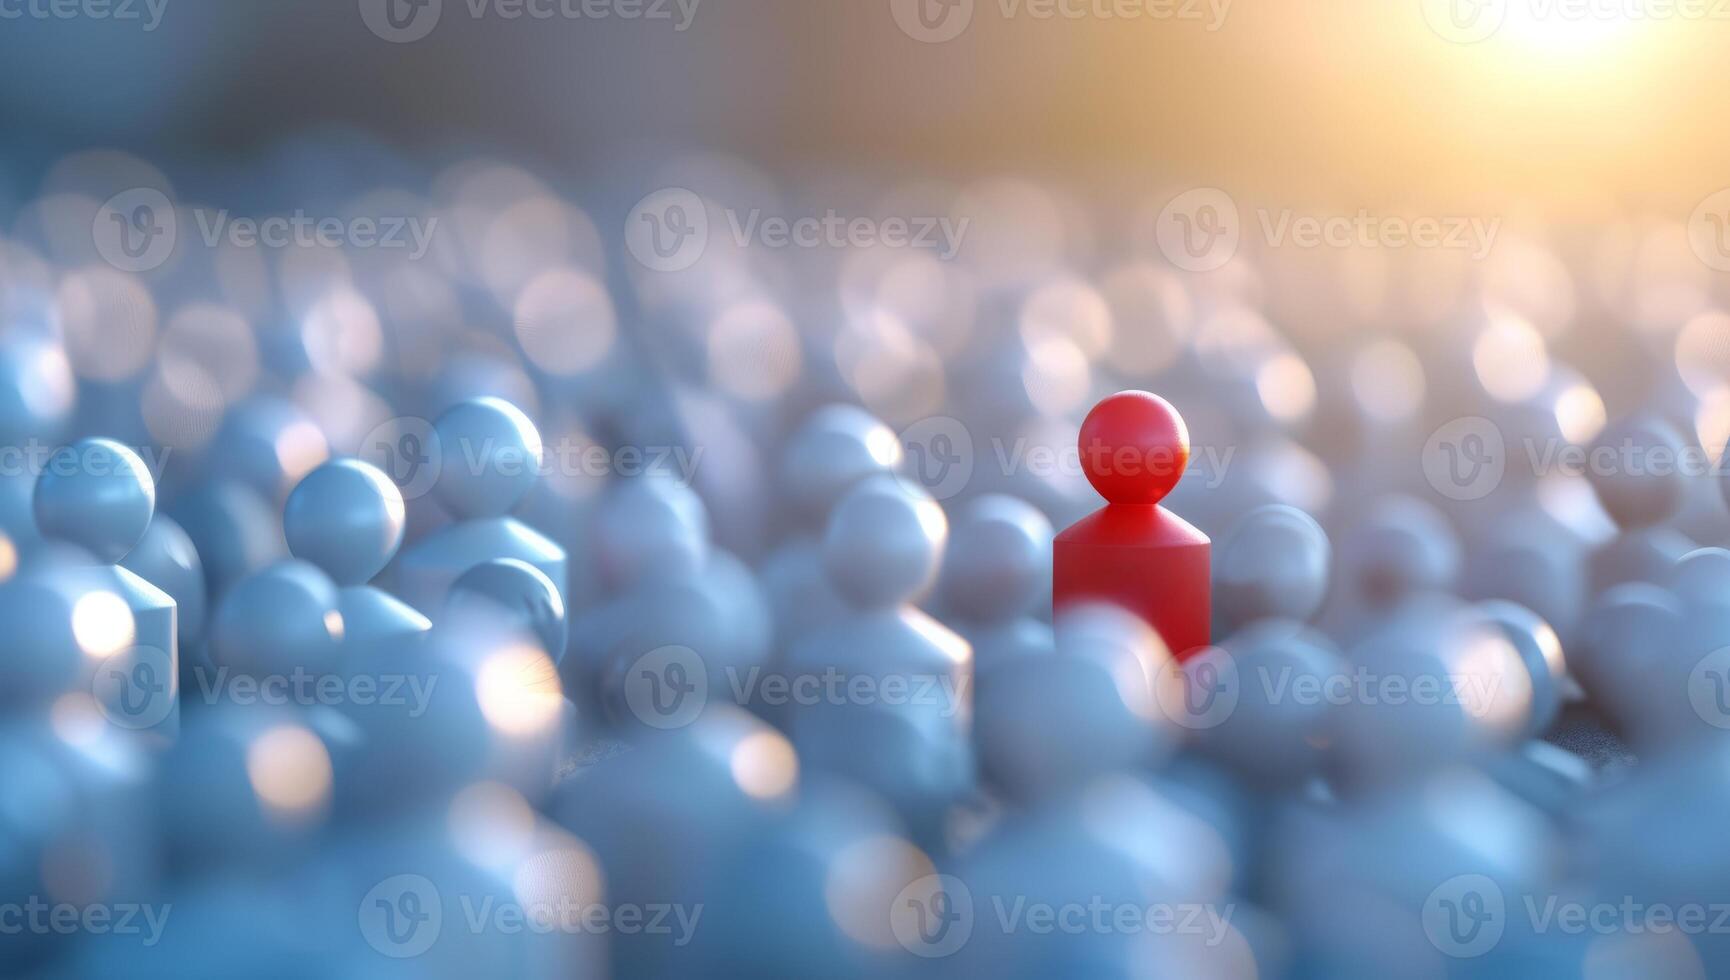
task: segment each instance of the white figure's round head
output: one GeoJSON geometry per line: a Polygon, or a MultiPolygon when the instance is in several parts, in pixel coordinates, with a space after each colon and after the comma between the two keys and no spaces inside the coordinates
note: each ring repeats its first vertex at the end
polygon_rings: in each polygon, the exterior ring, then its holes
{"type": "Polygon", "coordinates": [[[134,548],[146,532],[155,510],[155,481],[138,454],[110,439],[87,439],[59,449],[47,460],[35,486],[33,510],[42,535],[76,544],[104,562],[118,562],[134,548]]]}

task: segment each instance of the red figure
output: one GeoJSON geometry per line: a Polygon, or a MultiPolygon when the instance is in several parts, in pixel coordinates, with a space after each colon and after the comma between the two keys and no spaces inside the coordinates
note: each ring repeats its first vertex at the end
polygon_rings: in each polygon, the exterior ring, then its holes
{"type": "Polygon", "coordinates": [[[1063,531],[1054,542],[1054,607],[1085,600],[1106,600],[1142,616],[1180,659],[1210,644],[1210,539],[1191,525],[1158,504],[1179,481],[1190,459],[1189,435],[1180,415],[1167,401],[1149,392],[1132,390],[1114,394],[1097,404],[1081,425],[1079,441],[1081,465],[1093,487],[1107,500],[1107,505],[1063,531]]]}

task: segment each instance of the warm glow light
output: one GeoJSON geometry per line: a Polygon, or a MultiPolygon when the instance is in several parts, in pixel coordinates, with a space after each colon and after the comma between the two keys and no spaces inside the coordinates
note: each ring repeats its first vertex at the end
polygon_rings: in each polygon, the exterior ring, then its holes
{"type": "Polygon", "coordinates": [[[309,472],[327,460],[329,453],[328,445],[322,432],[310,421],[296,421],[284,427],[276,436],[274,447],[278,462],[282,469],[285,484],[290,487],[296,484],[309,472]]]}
{"type": "Polygon", "coordinates": [[[1531,678],[1512,645],[1499,631],[1484,630],[1465,638],[1460,658],[1452,667],[1451,676],[1456,679],[1462,709],[1489,729],[1505,737],[1515,733],[1524,722],[1532,708],[1532,689],[1531,678]]]}
{"type": "Polygon", "coordinates": [[[1699,443],[1717,466],[1722,460],[1726,447],[1730,442],[1730,388],[1719,387],[1705,393],[1702,397],[1695,416],[1695,429],[1699,443]]]}
{"type": "Polygon", "coordinates": [[[1066,338],[1050,336],[1028,346],[1029,359],[1022,371],[1022,379],[1027,398],[1045,415],[1062,415],[1075,411],[1086,401],[1090,379],[1090,367],[1085,354],[1076,344],[1066,338]]]}
{"type": "Polygon", "coordinates": [[[1714,310],[1689,319],[1676,337],[1674,357],[1677,371],[1691,392],[1702,398],[1717,387],[1730,382],[1730,314],[1714,310]]]}
{"type": "Polygon", "coordinates": [[[1354,357],[1350,373],[1352,389],[1363,408],[1377,420],[1390,423],[1402,421],[1412,416],[1421,406],[1426,390],[1424,366],[1408,346],[1393,339],[1380,339],[1367,346],[1354,357]]]}
{"type": "Polygon", "coordinates": [[[54,702],[50,711],[50,723],[57,737],[67,744],[77,747],[93,745],[104,733],[106,722],[94,699],[87,693],[79,691],[64,694],[54,702]]]}
{"type": "Polygon", "coordinates": [[[1589,383],[1580,382],[1566,388],[1556,400],[1555,413],[1559,428],[1566,439],[1576,444],[1585,444],[1597,436],[1607,422],[1606,409],[1600,396],[1589,383]]]}
{"type": "Polygon", "coordinates": [[[1097,357],[1111,346],[1114,328],[1111,309],[1102,295],[1083,280],[1066,278],[1042,287],[1027,300],[1021,311],[1020,332],[1025,342],[1031,347],[1052,336],[1072,340],[1090,357],[1097,357]]]}
{"type": "Polygon", "coordinates": [[[301,333],[307,356],[313,368],[319,372],[341,375],[364,375],[376,369],[383,354],[384,337],[377,313],[369,301],[351,289],[340,289],[318,300],[303,319],[301,333]]]}
{"type": "Polygon", "coordinates": [[[563,698],[556,668],[544,653],[531,647],[517,646],[492,654],[481,665],[476,682],[477,694],[483,714],[496,730],[513,737],[525,737],[544,732],[556,722],[561,713],[563,698]]]}
{"type": "Polygon", "coordinates": [[[269,807],[285,815],[299,816],[324,804],[332,788],[332,771],[330,758],[321,740],[307,729],[292,724],[271,729],[252,742],[247,751],[246,764],[249,779],[260,800],[269,807]]]}
{"type": "Polygon", "coordinates": [[[1550,364],[1546,346],[1542,337],[1531,324],[1515,315],[1497,314],[1475,340],[1472,351],[1473,364],[1483,388],[1493,397],[1504,402],[1520,402],[1538,393],[1549,376],[1550,364]]]}
{"type": "Polygon", "coordinates": [[[939,503],[927,498],[915,501],[915,511],[922,530],[928,539],[940,545],[947,539],[948,527],[946,514],[939,503]]]}
{"type": "Polygon", "coordinates": [[[512,892],[527,915],[542,928],[558,923],[563,909],[585,909],[603,898],[603,876],[598,860],[582,842],[572,837],[562,835],[556,846],[530,855],[521,862],[512,876],[512,892]]]}
{"type": "Polygon", "coordinates": [[[836,855],[827,875],[824,888],[825,904],[832,918],[843,933],[860,944],[879,949],[892,947],[897,942],[890,923],[894,899],[908,884],[933,873],[934,869],[928,857],[912,844],[893,836],[871,836],[847,846],[836,855]]]}
{"type": "Polygon", "coordinates": [[[734,747],[729,759],[730,768],[735,781],[747,794],[760,799],[768,799],[780,796],[792,788],[796,781],[798,772],[797,759],[791,744],[782,736],[774,732],[758,732],[744,738],[734,747]]]}
{"type": "Polygon", "coordinates": [[[75,641],[86,655],[96,659],[106,658],[132,646],[135,638],[135,621],[130,609],[124,600],[114,593],[101,591],[86,594],[75,603],[72,613],[72,625],[75,641]]]}
{"type": "Polygon", "coordinates": [[[1316,398],[1316,388],[1313,376],[1302,358],[1288,351],[1263,362],[1256,374],[1256,388],[1265,408],[1274,419],[1283,422],[1300,421],[1312,411],[1316,398]]]}
{"type": "Polygon", "coordinates": [[[575,269],[554,269],[540,275],[526,286],[514,305],[514,331],[526,355],[537,367],[554,375],[569,377],[595,367],[612,351],[618,333],[616,311],[604,286],[590,275],[575,269]]]}
{"type": "Polygon", "coordinates": [[[480,867],[497,868],[519,860],[531,844],[535,823],[534,814],[524,798],[515,789],[496,782],[479,782],[464,788],[452,801],[448,815],[448,827],[453,843],[464,856],[480,867]]]}
{"type": "Polygon", "coordinates": [[[934,618],[915,608],[910,608],[901,614],[904,623],[916,631],[937,650],[953,663],[960,665],[970,664],[973,658],[972,648],[968,641],[934,618]]]}
{"type": "Polygon", "coordinates": [[[709,373],[715,384],[724,391],[748,400],[764,401],[783,395],[801,373],[801,358],[798,332],[790,319],[777,306],[764,302],[750,302],[729,308],[711,324],[708,339],[709,373]]]}
{"type": "Polygon", "coordinates": [[[904,450],[898,437],[894,431],[885,426],[873,426],[865,437],[865,445],[874,462],[886,468],[898,468],[903,461],[904,450]]]}
{"type": "Polygon", "coordinates": [[[1639,3],[1576,2],[1540,3],[1529,0],[1512,0],[1506,3],[1506,19],[1499,32],[1509,41],[1528,53],[1561,57],[1603,56],[1611,45],[1631,42],[1643,24],[1643,19],[1637,12],[1639,3]]]}

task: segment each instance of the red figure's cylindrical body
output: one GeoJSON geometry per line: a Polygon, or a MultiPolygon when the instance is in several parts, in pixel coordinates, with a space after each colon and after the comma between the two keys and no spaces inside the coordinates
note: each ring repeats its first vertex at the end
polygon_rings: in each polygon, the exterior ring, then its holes
{"type": "Polygon", "coordinates": [[[1054,606],[1060,610],[1067,604],[1087,600],[1106,600],[1135,613],[1155,629],[1173,653],[1181,657],[1209,644],[1211,616],[1210,541],[1206,536],[1173,513],[1157,505],[1108,505],[1057,535],[1054,546],[1054,606]]]}
{"type": "Polygon", "coordinates": [[[1108,601],[1138,615],[1157,631],[1173,654],[1182,657],[1209,645],[1211,620],[1211,544],[1206,535],[1158,504],[1179,479],[1189,459],[1188,433],[1176,411],[1161,398],[1146,392],[1126,391],[1105,399],[1087,416],[1080,433],[1081,461],[1091,483],[1109,499],[1107,505],[1060,533],[1055,540],[1053,594],[1055,609],[1080,601],[1108,601]]]}

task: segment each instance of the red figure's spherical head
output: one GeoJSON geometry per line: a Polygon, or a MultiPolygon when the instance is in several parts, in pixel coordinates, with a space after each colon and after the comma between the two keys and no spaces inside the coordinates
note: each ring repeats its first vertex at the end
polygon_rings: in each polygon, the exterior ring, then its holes
{"type": "Polygon", "coordinates": [[[1131,390],[1117,393],[1099,402],[1086,417],[1080,429],[1079,445],[1081,465],[1091,484],[1111,504],[1155,505],[1173,489],[1187,467],[1190,456],[1189,436],[1182,418],[1169,402],[1150,392],[1131,390]]]}

